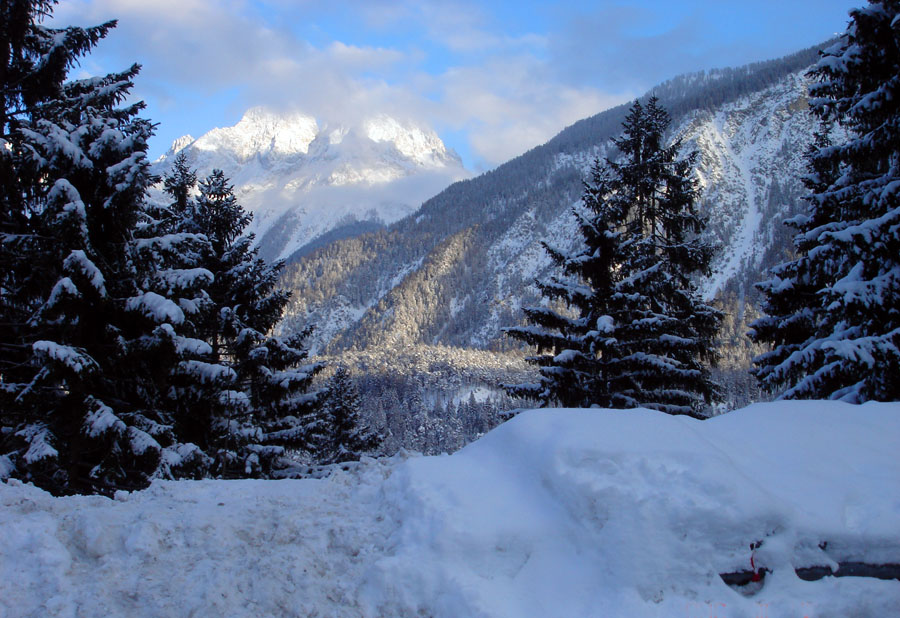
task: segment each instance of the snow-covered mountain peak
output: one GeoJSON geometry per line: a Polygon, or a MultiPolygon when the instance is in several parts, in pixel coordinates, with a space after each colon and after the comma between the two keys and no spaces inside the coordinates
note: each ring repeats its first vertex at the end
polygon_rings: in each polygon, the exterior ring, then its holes
{"type": "Polygon", "coordinates": [[[329,129],[327,135],[327,140],[328,144],[332,145],[336,145],[342,143],[343,139],[347,134],[350,129],[346,126],[343,125],[333,129],[329,129]]]}
{"type": "Polygon", "coordinates": [[[388,142],[392,143],[401,154],[423,166],[442,166],[457,158],[454,153],[449,152],[438,136],[432,130],[425,130],[415,125],[402,123],[394,118],[381,113],[364,121],[364,131],[368,138],[377,143],[388,142]]]}
{"type": "Polygon", "coordinates": [[[299,112],[280,114],[261,107],[255,107],[247,111],[239,122],[232,127],[214,129],[195,141],[192,146],[199,151],[213,151],[230,154],[239,162],[246,161],[255,156],[288,156],[307,153],[310,144],[318,134],[319,128],[315,118],[299,112]]]}
{"type": "Polygon", "coordinates": [[[195,139],[192,135],[188,134],[174,140],[174,141],[165,156],[166,157],[175,155],[193,143],[195,139]]]}
{"type": "Polygon", "coordinates": [[[376,115],[357,123],[320,123],[314,118],[300,112],[280,113],[261,107],[248,109],[236,126],[214,129],[197,139],[187,136],[176,141],[168,153],[157,161],[156,174],[165,175],[175,153],[182,150],[201,178],[216,168],[223,170],[233,183],[239,200],[255,216],[251,228],[259,240],[261,255],[267,258],[286,258],[306,244],[337,226],[361,221],[391,223],[409,214],[452,182],[468,176],[458,156],[446,147],[433,131],[383,115],[376,115]]]}

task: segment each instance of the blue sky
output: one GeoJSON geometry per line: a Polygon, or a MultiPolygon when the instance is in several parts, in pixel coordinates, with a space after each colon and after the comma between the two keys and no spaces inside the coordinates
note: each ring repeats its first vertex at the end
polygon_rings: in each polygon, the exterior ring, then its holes
{"type": "Polygon", "coordinates": [[[56,10],[57,23],[86,25],[117,17],[120,25],[81,66],[81,73],[92,74],[121,69],[136,61],[144,66],[134,94],[148,103],[147,116],[159,124],[150,152],[155,158],[176,138],[187,133],[198,136],[212,128],[236,124],[245,109],[256,105],[307,112],[324,124],[350,123],[380,112],[433,128],[473,172],[490,168],[541,143],[575,121],[637,96],[661,81],[681,73],[773,58],[816,44],[845,29],[848,10],[864,3],[860,0],[594,0],[482,2],[432,0],[61,0],[56,10]]]}

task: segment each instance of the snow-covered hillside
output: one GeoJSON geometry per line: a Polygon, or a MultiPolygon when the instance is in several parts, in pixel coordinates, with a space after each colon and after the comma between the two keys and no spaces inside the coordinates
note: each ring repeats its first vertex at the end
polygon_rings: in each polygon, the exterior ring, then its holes
{"type": "Polygon", "coordinates": [[[165,175],[176,153],[184,151],[202,179],[214,168],[222,169],[231,180],[242,205],[255,215],[250,229],[257,235],[263,256],[270,259],[287,257],[309,242],[338,226],[360,221],[393,222],[417,209],[421,203],[455,181],[468,176],[457,154],[447,149],[434,132],[384,115],[373,116],[354,126],[320,126],[316,119],[301,113],[274,113],[261,108],[253,108],[233,127],[217,128],[196,139],[189,135],[175,141],[169,151],[155,163],[154,172],[165,175]]]}
{"type": "MultiPolygon", "coordinates": [[[[284,283],[298,290],[289,312],[299,325],[316,324],[316,346],[333,351],[390,345],[397,340],[412,344],[494,348],[505,344],[501,329],[522,321],[521,307],[541,302],[534,280],[546,280],[554,267],[541,242],[568,252],[582,239],[570,209],[579,202],[591,165],[599,157],[616,156],[612,139],[620,134],[628,106],[620,106],[574,124],[546,143],[488,173],[451,186],[424,204],[416,215],[399,221],[384,232],[333,243],[319,255],[306,256],[290,267],[284,283]]],[[[765,269],[783,258],[790,246],[791,232],[782,222],[801,211],[806,152],[818,127],[808,108],[808,69],[818,54],[813,48],[776,61],[671,80],[651,91],[672,114],[671,137],[684,140],[683,152],[697,151],[696,173],[702,190],[701,211],[710,218],[706,233],[718,249],[711,277],[699,282],[708,299],[720,294],[738,314],[754,302],[754,283],[763,279],[765,269]]]]}
{"type": "MultiPolygon", "coordinates": [[[[782,221],[802,208],[800,179],[805,172],[805,154],[818,127],[808,109],[808,88],[810,81],[804,69],[787,75],[767,88],[749,93],[716,108],[693,110],[677,119],[670,136],[684,141],[683,151],[698,153],[696,172],[701,195],[700,208],[708,218],[707,236],[717,249],[710,276],[699,282],[704,296],[710,301],[730,282],[739,289],[749,289],[760,277],[759,272],[772,264],[766,258],[768,251],[782,255],[788,233],[782,221]]],[[[544,226],[535,225],[541,205],[532,205],[512,221],[507,231],[490,249],[490,268],[495,274],[502,306],[517,305],[521,302],[521,282],[545,279],[552,262],[541,245],[542,240],[568,250],[580,236],[571,208],[579,203],[560,200],[557,215],[544,226]]],[[[578,178],[588,178],[593,160],[612,155],[610,143],[600,143],[584,151],[564,152],[556,155],[554,171],[575,169],[578,178]]],[[[502,325],[499,309],[483,328],[486,337],[472,342],[476,344],[491,340],[502,325]]]]}
{"type": "Polygon", "coordinates": [[[144,492],[115,496],[55,498],[12,480],[0,485],[0,616],[316,616],[666,616],[868,617],[895,615],[900,603],[900,581],[858,577],[825,577],[817,581],[801,581],[794,569],[866,563],[900,563],[900,404],[851,405],[829,402],[760,404],[704,422],[642,410],[542,410],[523,413],[452,456],[369,461],[321,480],[157,482],[144,492]],[[761,542],[754,563],[770,571],[761,582],[740,589],[727,586],[718,574],[750,569],[751,543],[761,542]]]}
{"type": "Polygon", "coordinates": [[[730,279],[745,280],[765,266],[766,251],[785,249],[776,239],[785,236],[783,221],[802,207],[800,178],[806,173],[806,153],[819,127],[808,109],[808,89],[811,82],[803,70],[786,77],[773,86],[743,97],[716,110],[696,112],[683,121],[677,132],[700,156],[697,171],[703,198],[702,203],[710,218],[710,233],[719,246],[712,276],[702,283],[706,297],[712,299],[730,279]]]}

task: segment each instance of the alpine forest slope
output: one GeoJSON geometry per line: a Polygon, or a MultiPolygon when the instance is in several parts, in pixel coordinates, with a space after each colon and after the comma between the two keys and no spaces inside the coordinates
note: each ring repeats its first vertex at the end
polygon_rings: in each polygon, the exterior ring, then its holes
{"type": "Polygon", "coordinates": [[[353,124],[330,126],[300,112],[277,112],[263,108],[250,108],[235,126],[214,129],[196,139],[189,135],[179,138],[154,165],[154,172],[164,176],[171,170],[176,155],[183,152],[189,165],[204,176],[220,168],[234,185],[237,199],[254,215],[249,230],[256,235],[260,256],[268,260],[283,259],[321,237],[342,237],[366,230],[378,229],[413,212],[422,202],[453,182],[468,175],[456,153],[447,149],[435,132],[380,114],[353,124]]]}
{"type": "MultiPolygon", "coordinates": [[[[419,211],[382,230],[338,240],[309,253],[295,256],[284,272],[284,284],[295,291],[285,324],[316,324],[312,349],[333,353],[350,350],[401,349],[412,345],[507,350],[517,345],[501,334],[501,328],[523,323],[522,307],[540,302],[535,280],[543,279],[553,266],[540,241],[566,251],[580,238],[571,209],[581,199],[584,182],[596,157],[614,157],[612,138],[620,135],[629,103],[575,123],[544,144],[479,177],[458,182],[426,202],[419,211]]],[[[753,286],[767,267],[782,260],[790,246],[791,232],[782,222],[802,208],[804,158],[817,126],[808,109],[808,69],[817,61],[819,46],[777,60],[677,77],[654,88],[644,97],[656,96],[672,118],[670,137],[681,136],[685,153],[696,149],[701,212],[710,219],[705,233],[718,248],[710,277],[698,282],[707,300],[717,299],[728,316],[722,333],[725,363],[748,366],[751,353],[743,335],[747,321],[755,314],[758,298],[753,286]]]]}

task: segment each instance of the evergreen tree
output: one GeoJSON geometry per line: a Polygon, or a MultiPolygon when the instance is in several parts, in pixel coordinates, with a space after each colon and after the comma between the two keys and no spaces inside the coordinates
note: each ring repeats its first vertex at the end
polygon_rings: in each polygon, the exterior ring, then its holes
{"type": "Polygon", "coordinates": [[[271,334],[289,299],[289,292],[275,288],[283,264],[268,265],[256,255],[252,235],[243,234],[252,217],[238,204],[221,169],[200,182],[198,198],[178,204],[192,189],[193,176],[177,160],[175,170],[166,180],[166,188],[175,200],[172,210],[183,213],[178,228],[202,235],[207,240],[192,266],[211,275],[211,282],[204,286],[204,294],[192,323],[192,335],[210,351],[208,362],[194,361],[181,371],[175,399],[178,405],[175,425],[180,438],[196,445],[209,457],[207,473],[223,476],[268,476],[284,463],[285,448],[313,450],[326,426],[318,404],[321,395],[309,391],[311,381],[321,366],[309,363],[303,342],[310,329],[283,338],[271,334]]]}
{"type": "Polygon", "coordinates": [[[47,28],[39,22],[50,15],[53,1],[9,0],[0,7],[0,130],[0,199],[2,203],[0,247],[4,266],[0,285],[0,341],[2,364],[0,456],[7,472],[58,493],[143,487],[166,456],[177,466],[174,435],[164,407],[172,367],[195,354],[178,332],[185,320],[186,308],[209,273],[173,271],[174,255],[188,250],[196,239],[189,236],[158,236],[154,215],[144,201],[151,180],[145,154],[152,126],[138,115],[144,104],[121,106],[140,67],[101,77],[66,82],[68,71],[108,33],[115,21],[91,28],[47,28]]]}
{"type": "Polygon", "coordinates": [[[669,124],[669,116],[652,97],[645,106],[636,101],[625,120],[623,136],[614,141],[622,158],[595,162],[583,196],[583,209],[575,211],[585,245],[572,255],[544,246],[564,274],[537,285],[550,302],[565,303],[567,310],[551,306],[528,308],[524,313],[533,326],[506,329],[507,334],[549,353],[528,359],[540,367],[541,381],[512,387],[512,393],[566,406],[627,408],[641,406],[672,413],[696,415],[717,396],[704,364],[716,359],[712,344],[721,314],[701,301],[691,277],[708,271],[713,249],[699,238],[705,223],[696,210],[697,191],[690,175],[696,156],[679,157],[680,141],[664,147],[664,136],[669,124]]]}
{"type": "Polygon", "coordinates": [[[360,398],[358,390],[344,367],[339,367],[329,382],[324,394],[324,407],[326,414],[326,425],[316,457],[320,463],[338,463],[348,461],[357,461],[363,454],[370,454],[378,449],[383,441],[383,437],[368,427],[362,420],[360,410],[360,398]]]}
{"type": "Polygon", "coordinates": [[[171,205],[170,215],[174,221],[183,221],[188,218],[188,210],[190,202],[190,196],[197,183],[197,177],[195,172],[188,164],[186,154],[182,151],[175,156],[171,172],[164,178],[164,189],[174,200],[171,205]]]}
{"type": "Polygon", "coordinates": [[[819,81],[810,87],[811,109],[827,127],[835,122],[846,130],[847,140],[832,145],[823,132],[809,158],[807,213],[789,222],[799,231],[795,238],[796,258],[774,268],[771,279],[758,285],[767,297],[763,308],[767,315],[753,324],[751,336],[755,341],[773,345],[773,350],[755,359],[755,375],[765,387],[782,392],[781,397],[837,399],[857,403],[869,400],[898,400],[900,385],[896,378],[900,367],[900,150],[900,3],[896,0],[873,0],[865,7],[853,10],[847,30],[837,43],[824,51],[812,74],[819,81]]]}
{"type": "MultiPolygon", "coordinates": [[[[782,390],[785,385],[799,380],[806,370],[807,363],[798,361],[803,355],[805,349],[817,340],[817,330],[821,315],[819,291],[828,286],[829,270],[809,259],[808,251],[816,246],[816,234],[806,234],[828,223],[827,213],[808,207],[806,213],[786,220],[785,225],[797,231],[794,237],[795,257],[770,269],[771,279],[755,284],[765,297],[761,308],[766,314],[752,323],[749,335],[756,343],[775,343],[774,348],[752,360],[758,366],[751,371],[763,386],[771,390],[782,390]]],[[[834,181],[839,173],[833,161],[828,162],[815,158],[815,152],[830,146],[827,129],[817,134],[815,143],[808,153],[808,175],[802,180],[812,194],[823,190],[834,181]]]]}

